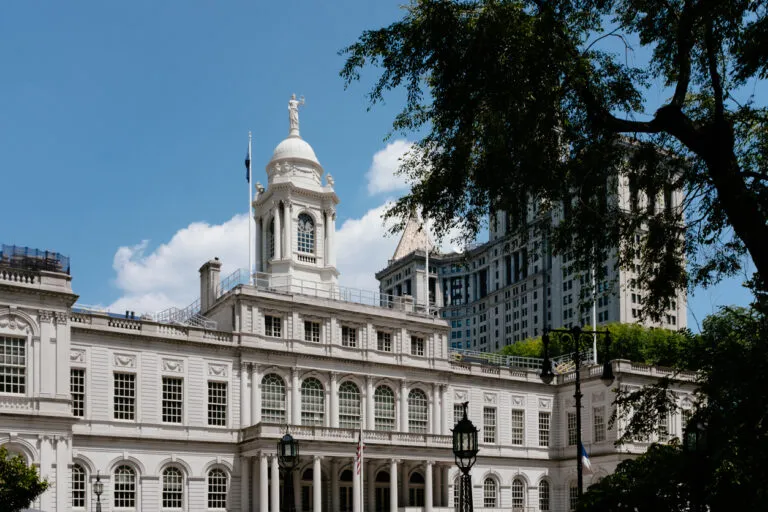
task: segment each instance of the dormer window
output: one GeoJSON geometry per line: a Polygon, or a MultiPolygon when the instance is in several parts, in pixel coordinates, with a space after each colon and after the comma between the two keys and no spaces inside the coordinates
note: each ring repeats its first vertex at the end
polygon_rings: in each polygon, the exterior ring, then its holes
{"type": "Polygon", "coordinates": [[[305,213],[303,213],[298,216],[297,237],[297,247],[298,251],[303,253],[314,254],[315,250],[315,235],[314,222],[311,216],[305,213]]]}

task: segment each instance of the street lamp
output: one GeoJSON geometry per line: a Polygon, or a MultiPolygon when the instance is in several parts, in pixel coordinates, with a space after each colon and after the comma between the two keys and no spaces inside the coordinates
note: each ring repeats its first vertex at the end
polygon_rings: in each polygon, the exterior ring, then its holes
{"type": "Polygon", "coordinates": [[[696,512],[706,510],[705,480],[709,472],[706,460],[708,447],[707,436],[707,428],[705,423],[694,417],[685,428],[683,448],[684,452],[690,455],[689,459],[692,465],[691,476],[693,483],[693,491],[690,498],[691,504],[691,510],[696,512]]]}
{"type": "Polygon", "coordinates": [[[282,501],[281,512],[295,512],[295,501],[293,489],[293,471],[298,466],[299,460],[299,442],[294,439],[288,432],[279,440],[277,445],[278,463],[283,476],[283,497],[282,501]]]}
{"type": "Polygon", "coordinates": [[[606,386],[610,386],[615,381],[609,356],[610,352],[611,339],[609,331],[584,331],[578,325],[570,329],[553,329],[544,333],[542,340],[544,349],[544,358],[540,375],[542,381],[548,384],[553,380],[554,375],[551,369],[551,363],[549,357],[549,332],[557,332],[562,334],[565,339],[570,338],[573,348],[572,357],[575,368],[575,391],[574,395],[576,412],[576,438],[577,482],[577,493],[579,500],[583,494],[583,473],[581,419],[581,400],[583,396],[580,389],[581,383],[580,375],[582,335],[605,335],[606,352],[601,379],[606,386]]]}
{"type": "Polygon", "coordinates": [[[468,401],[461,404],[463,408],[463,417],[456,425],[452,431],[453,437],[453,451],[456,463],[462,473],[459,486],[459,507],[457,512],[473,512],[473,506],[470,470],[476,461],[476,456],[478,452],[478,430],[471,421],[467,418],[467,411],[468,401]]]}
{"type": "Polygon", "coordinates": [[[100,497],[103,492],[103,484],[100,479],[100,475],[97,470],[97,476],[96,480],[93,484],[93,491],[97,498],[96,512],[101,512],[101,506],[100,497]]]}

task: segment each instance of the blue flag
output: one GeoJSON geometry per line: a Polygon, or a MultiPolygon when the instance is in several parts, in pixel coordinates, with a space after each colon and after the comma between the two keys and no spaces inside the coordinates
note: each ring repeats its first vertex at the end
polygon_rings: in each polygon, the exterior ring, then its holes
{"type": "Polygon", "coordinates": [[[591,462],[582,443],[580,446],[580,456],[582,460],[582,465],[584,473],[593,474],[591,462]]]}
{"type": "Polygon", "coordinates": [[[250,171],[251,161],[250,148],[249,146],[245,159],[246,175],[246,179],[249,184],[250,182],[250,171]]]}

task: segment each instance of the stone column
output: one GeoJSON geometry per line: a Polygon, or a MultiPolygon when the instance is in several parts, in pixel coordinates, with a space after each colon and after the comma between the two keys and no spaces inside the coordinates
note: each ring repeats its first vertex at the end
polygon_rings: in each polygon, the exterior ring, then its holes
{"type": "Polygon", "coordinates": [[[450,474],[450,467],[441,467],[442,476],[442,480],[443,484],[441,489],[442,497],[442,502],[444,507],[452,506],[452,503],[449,491],[451,483],[449,478],[450,474]]]}
{"type": "Polygon", "coordinates": [[[433,384],[431,392],[428,395],[428,405],[427,414],[428,420],[427,433],[431,434],[435,434],[439,433],[439,421],[437,420],[439,411],[439,405],[437,401],[437,392],[436,394],[437,385],[433,384]]]}
{"type": "Polygon", "coordinates": [[[330,426],[337,429],[339,426],[338,393],[337,372],[330,372],[329,406],[330,418],[330,426]]]}
{"type": "Polygon", "coordinates": [[[240,461],[240,483],[241,505],[240,510],[247,511],[249,507],[249,493],[250,471],[250,461],[249,457],[243,456],[241,454],[240,461]]]}
{"type": "Polygon", "coordinates": [[[269,260],[269,256],[267,244],[267,240],[269,229],[268,219],[268,215],[262,218],[264,223],[262,230],[262,235],[260,241],[261,245],[262,263],[262,271],[266,273],[267,271],[267,263],[269,260]]]}
{"type": "Polygon", "coordinates": [[[292,217],[292,201],[287,201],[285,205],[284,212],[285,220],[284,224],[285,238],[284,240],[285,242],[284,259],[292,259],[293,226],[292,217]]]}
{"type": "Polygon", "coordinates": [[[257,365],[253,364],[251,367],[251,424],[257,424],[261,422],[261,376],[257,365]]]}
{"type": "Polygon", "coordinates": [[[333,459],[330,464],[331,468],[330,482],[331,484],[331,511],[340,511],[340,502],[338,466],[338,459],[333,459]]]}
{"type": "Polygon", "coordinates": [[[250,404],[248,390],[248,364],[241,361],[240,370],[240,427],[243,428],[249,426],[250,420],[250,404]]]}
{"type": "Polygon", "coordinates": [[[426,461],[425,480],[425,505],[424,512],[433,512],[433,461],[426,461]]]}
{"type": "Polygon", "coordinates": [[[281,244],[282,232],[282,226],[280,210],[280,205],[278,201],[274,208],[274,260],[281,260],[282,258],[281,244]]]}
{"type": "Polygon", "coordinates": [[[448,417],[449,411],[447,405],[447,398],[448,394],[446,385],[441,385],[440,388],[441,401],[440,399],[442,415],[441,416],[441,435],[448,435],[449,431],[449,422],[448,417]]]}
{"type": "Polygon", "coordinates": [[[298,369],[294,367],[291,372],[292,376],[291,403],[291,408],[292,414],[288,424],[301,425],[301,403],[300,398],[299,375],[298,369]]]}
{"type": "Polygon", "coordinates": [[[376,507],[375,502],[376,497],[375,494],[375,468],[373,460],[368,460],[366,465],[366,469],[365,473],[367,476],[367,492],[366,490],[368,501],[367,510],[370,512],[374,512],[376,507]]]}
{"type": "Polygon", "coordinates": [[[257,217],[254,219],[255,229],[254,252],[255,252],[254,256],[255,266],[254,272],[261,272],[262,266],[262,244],[261,240],[262,234],[261,222],[261,218],[257,217]]]}
{"type": "Polygon", "coordinates": [[[353,474],[353,512],[362,512],[361,503],[361,485],[359,476],[356,471],[356,464],[353,458],[352,470],[353,474]]]}
{"type": "Polygon", "coordinates": [[[394,458],[390,462],[390,512],[397,512],[398,508],[398,486],[397,482],[398,466],[397,462],[394,458]]]}
{"type": "Polygon", "coordinates": [[[399,431],[403,432],[407,432],[409,427],[408,420],[408,391],[406,386],[406,382],[404,379],[400,381],[400,412],[399,431]]]}
{"type": "Polygon", "coordinates": [[[262,452],[259,456],[259,512],[269,512],[269,503],[268,499],[269,495],[269,480],[268,476],[269,467],[267,454],[262,452]]]}
{"type": "Polygon", "coordinates": [[[321,457],[316,455],[313,460],[313,512],[322,512],[322,498],[321,487],[322,483],[321,474],[321,457]]]}
{"type": "Polygon", "coordinates": [[[335,241],[334,243],[335,235],[335,227],[336,215],[335,210],[331,210],[328,222],[329,222],[328,229],[328,260],[326,265],[336,267],[336,260],[335,241]]]}
{"type": "Polygon", "coordinates": [[[434,468],[434,486],[432,496],[433,494],[433,505],[437,507],[446,506],[442,504],[442,497],[441,493],[442,485],[442,469],[438,464],[434,468]]]}
{"type": "Polygon", "coordinates": [[[366,378],[366,415],[365,422],[367,430],[374,430],[374,395],[372,378],[369,374],[366,378]]]}
{"type": "Polygon", "coordinates": [[[271,507],[270,512],[280,512],[280,502],[279,469],[277,456],[276,454],[271,456],[271,471],[270,469],[271,477],[270,481],[271,487],[271,507]]]}
{"type": "Polygon", "coordinates": [[[260,454],[259,456],[250,458],[252,462],[251,471],[251,479],[250,486],[252,494],[250,512],[259,512],[260,508],[259,496],[261,484],[260,481],[261,476],[260,473],[260,454]]]}
{"type": "Polygon", "coordinates": [[[400,483],[401,490],[400,495],[400,503],[403,507],[407,507],[409,503],[408,502],[409,495],[408,490],[409,479],[408,476],[409,466],[407,462],[403,461],[400,465],[400,470],[401,474],[400,483]]]}

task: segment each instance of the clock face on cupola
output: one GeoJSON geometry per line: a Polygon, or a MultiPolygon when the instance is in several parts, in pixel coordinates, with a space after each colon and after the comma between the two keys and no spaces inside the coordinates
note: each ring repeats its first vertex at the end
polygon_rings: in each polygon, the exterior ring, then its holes
{"type": "Polygon", "coordinates": [[[297,99],[293,94],[288,104],[289,118],[289,136],[278,144],[266,166],[267,186],[256,183],[256,197],[253,203],[256,232],[255,242],[256,272],[267,274],[275,278],[291,280],[291,285],[301,286],[305,283],[324,283],[335,285],[338,277],[334,244],[336,209],[339,200],[334,191],[334,181],[330,174],[325,173],[312,147],[301,138],[299,128],[299,107],[304,104],[304,98],[297,99]]]}

